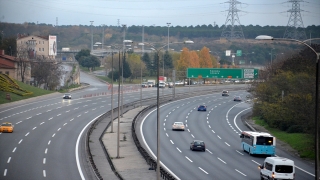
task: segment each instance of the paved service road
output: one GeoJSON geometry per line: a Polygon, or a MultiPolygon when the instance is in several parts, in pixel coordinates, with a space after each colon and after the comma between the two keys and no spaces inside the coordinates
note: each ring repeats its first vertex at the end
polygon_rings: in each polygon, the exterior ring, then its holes
{"type": "MultiPolygon", "coordinates": [[[[245,91],[229,91],[230,96],[221,96],[221,93],[215,93],[176,101],[163,105],[160,109],[160,142],[161,146],[160,153],[160,159],[164,166],[175,174],[177,179],[222,179],[259,179],[259,174],[258,165],[263,163],[265,157],[261,156],[251,156],[242,150],[239,136],[242,130],[250,130],[241,122],[241,116],[251,111],[251,104],[244,102],[237,102],[233,101],[233,97],[237,95],[244,97],[249,93],[245,91]],[[189,150],[191,140],[203,140],[206,144],[206,152],[196,151],[189,150]],[[185,123],[186,127],[186,131],[172,131],[172,122],[180,121],[185,123]],[[207,106],[207,112],[202,112],[197,111],[197,106],[203,104],[207,106]]],[[[157,154],[157,147],[156,110],[147,115],[141,125],[141,132],[150,151],[155,155],[157,154]]],[[[277,148],[276,154],[283,157],[286,157],[295,161],[296,169],[296,179],[314,179],[314,168],[304,162],[277,148]]]]}

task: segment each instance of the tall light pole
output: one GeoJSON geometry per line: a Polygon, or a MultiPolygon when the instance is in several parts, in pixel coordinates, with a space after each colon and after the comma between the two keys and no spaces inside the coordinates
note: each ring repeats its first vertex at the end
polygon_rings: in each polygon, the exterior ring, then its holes
{"type": "Polygon", "coordinates": [[[92,26],[94,21],[90,21],[91,25],[91,51],[93,51],[93,35],[92,26]]]}
{"type": "MultiPolygon", "coordinates": [[[[157,167],[156,171],[157,173],[157,180],[160,180],[160,109],[159,92],[159,85],[160,65],[160,52],[163,48],[167,46],[168,44],[163,46],[159,48],[155,48],[155,47],[153,44],[147,43],[146,44],[152,47],[157,53],[157,77],[158,75],[157,82],[158,83],[157,90],[157,156],[156,154],[157,162],[157,167]]],[[[175,42],[175,44],[180,44],[185,43],[183,44],[188,44],[195,43],[192,41],[185,41],[183,42],[175,42]]]]}
{"type": "MultiPolygon", "coordinates": [[[[142,108],[142,59],[140,61],[140,83],[141,81],[140,90],[140,105],[142,108]]],[[[142,52],[141,50],[142,54],[142,58],[144,53],[144,25],[142,25],[142,43],[138,45],[141,45],[142,47],[142,52]]]]}
{"type": "MultiPolygon", "coordinates": [[[[121,89],[121,117],[123,117],[123,87],[124,89],[123,84],[123,65],[124,61],[122,61],[121,66],[121,70],[122,68],[121,73],[122,71],[121,79],[122,83],[120,84],[122,84],[121,89]]],[[[125,24],[121,25],[123,26],[123,58],[126,58],[124,57],[125,55],[125,36],[126,26],[125,24]]]]}
{"type": "MultiPolygon", "coordinates": [[[[300,41],[295,39],[277,38],[274,38],[270,36],[265,35],[261,35],[259,36],[258,36],[254,39],[261,40],[273,40],[292,41],[297,42],[306,46],[312,50],[316,55],[316,84],[315,110],[315,180],[319,180],[319,136],[319,119],[318,115],[319,101],[319,79],[320,73],[319,71],[320,67],[319,60],[320,52],[316,52],[316,50],[306,43],[309,39],[304,41],[300,41]]],[[[320,38],[315,38],[312,40],[319,40],[320,38]]]]}
{"type": "Polygon", "coordinates": [[[113,93],[114,95],[113,90],[113,72],[114,74],[113,67],[113,51],[111,52],[112,56],[112,63],[111,68],[112,72],[111,85],[111,89],[112,87],[111,92],[111,133],[113,133],[113,93]]]}
{"type": "MultiPolygon", "coordinates": [[[[117,135],[117,157],[115,158],[120,158],[120,149],[119,151],[120,147],[120,79],[119,79],[118,84],[118,120],[117,135]]],[[[119,50],[119,66],[118,77],[120,78],[120,74],[121,76],[120,71],[120,48],[119,50]]]]}
{"type": "Polygon", "coordinates": [[[168,29],[168,52],[169,50],[169,28],[171,24],[172,23],[167,23],[168,29]]]}
{"type": "MultiPolygon", "coordinates": [[[[104,49],[104,28],[105,24],[102,24],[103,29],[102,34],[102,51],[104,49]]],[[[103,53],[104,52],[102,52],[102,53],[103,53]]]]}

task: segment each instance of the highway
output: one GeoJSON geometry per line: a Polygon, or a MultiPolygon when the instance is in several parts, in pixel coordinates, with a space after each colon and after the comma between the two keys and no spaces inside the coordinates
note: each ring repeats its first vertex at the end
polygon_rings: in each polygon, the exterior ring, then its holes
{"type": "MultiPolygon", "coordinates": [[[[6,180],[19,179],[53,179],[51,180],[62,179],[78,180],[81,179],[94,179],[91,169],[88,164],[84,151],[83,131],[85,130],[87,125],[91,123],[93,119],[111,109],[111,99],[109,86],[84,73],[81,73],[81,82],[89,83],[90,87],[72,93],[72,100],[62,100],[62,94],[58,93],[50,96],[39,97],[30,101],[26,101],[0,106],[0,123],[5,122],[12,122],[15,126],[14,133],[0,133],[0,140],[1,144],[0,149],[1,158],[0,163],[0,179],[6,180]]],[[[140,91],[129,85],[124,90],[124,104],[140,100],[140,91]]],[[[156,97],[156,88],[147,88],[143,90],[143,98],[156,97]]],[[[218,87],[208,87],[190,88],[194,91],[198,89],[208,88],[215,89],[219,91],[223,89],[223,85],[218,87]]],[[[176,93],[188,91],[188,88],[176,88],[176,93]]],[[[163,94],[172,94],[172,89],[166,88],[163,94]]],[[[117,95],[114,95],[114,107],[117,107],[117,95]]],[[[231,89],[234,85],[228,85],[231,89]]]]}
{"type": "MultiPolygon", "coordinates": [[[[230,91],[230,96],[222,96],[220,92],[181,100],[162,105],[160,109],[160,160],[163,166],[173,173],[177,179],[216,179],[220,180],[229,179],[260,179],[258,165],[263,163],[265,156],[250,156],[247,152],[243,152],[239,136],[242,130],[249,130],[241,120],[241,116],[251,111],[251,104],[246,102],[237,102],[233,101],[233,97],[237,95],[245,98],[248,93],[245,91],[230,91]],[[206,144],[206,152],[196,151],[191,151],[189,148],[192,140],[203,140],[206,144]],[[184,122],[186,129],[185,131],[172,131],[172,124],[177,121],[184,122]],[[197,111],[197,107],[202,104],[207,105],[207,112],[202,112],[197,111]]],[[[152,153],[154,158],[157,153],[157,137],[156,112],[155,109],[146,115],[141,125],[141,135],[147,145],[147,149],[152,153]]],[[[278,148],[275,153],[279,156],[284,157],[294,160],[296,167],[296,180],[303,180],[314,179],[314,167],[278,148]]]]}

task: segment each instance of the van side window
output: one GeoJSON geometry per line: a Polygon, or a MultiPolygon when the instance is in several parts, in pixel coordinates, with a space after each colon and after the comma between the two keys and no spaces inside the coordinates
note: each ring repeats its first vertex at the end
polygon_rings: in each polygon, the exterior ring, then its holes
{"type": "Polygon", "coordinates": [[[273,165],[267,162],[265,164],[265,168],[268,170],[272,171],[272,169],[273,165]]]}

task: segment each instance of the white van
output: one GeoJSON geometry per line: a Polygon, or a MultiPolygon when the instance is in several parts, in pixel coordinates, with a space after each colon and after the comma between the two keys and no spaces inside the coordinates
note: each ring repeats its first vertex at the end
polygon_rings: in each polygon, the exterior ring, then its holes
{"type": "Polygon", "coordinates": [[[294,161],[291,160],[286,158],[280,157],[267,157],[264,162],[262,166],[259,166],[260,172],[260,176],[261,180],[268,179],[287,179],[294,180],[295,176],[295,168],[294,161]]]}

